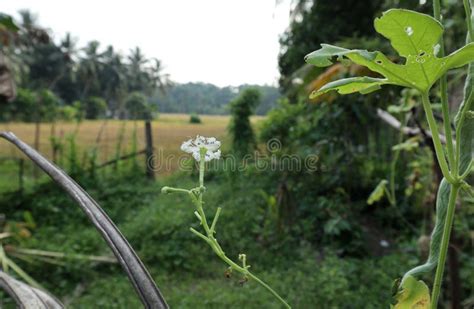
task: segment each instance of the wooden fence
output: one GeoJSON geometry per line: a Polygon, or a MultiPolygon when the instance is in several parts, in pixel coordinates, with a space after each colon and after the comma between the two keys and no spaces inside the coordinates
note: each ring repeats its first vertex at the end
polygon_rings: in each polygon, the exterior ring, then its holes
{"type": "MultiPolygon", "coordinates": [[[[142,157],[144,165],[144,176],[149,179],[155,179],[155,172],[153,168],[154,152],[152,126],[151,121],[144,121],[144,140],[141,144],[145,145],[144,149],[134,149],[126,154],[123,148],[122,140],[117,140],[115,146],[116,150],[114,155],[110,159],[110,154],[107,150],[109,145],[105,147],[105,154],[102,155],[102,159],[97,157],[92,165],[89,169],[99,170],[112,166],[116,172],[121,162],[142,157]]],[[[0,193],[17,193],[21,194],[25,188],[25,180],[36,179],[38,175],[37,168],[34,167],[22,157],[16,157],[12,155],[0,156],[0,174],[4,179],[4,183],[0,182],[0,193]],[[16,164],[16,168],[11,167],[16,164]],[[12,181],[16,182],[15,186],[12,181]]],[[[51,160],[60,167],[71,172],[75,170],[81,170],[87,164],[91,165],[86,157],[87,152],[97,152],[100,145],[103,141],[104,126],[102,126],[98,133],[95,141],[95,145],[91,146],[81,154],[76,154],[76,159],[65,156],[66,149],[69,152],[76,151],[71,149],[74,145],[67,140],[63,140],[61,146],[54,140],[57,136],[51,135],[52,147],[51,160]],[[70,166],[72,164],[78,164],[76,168],[70,166]]]]}

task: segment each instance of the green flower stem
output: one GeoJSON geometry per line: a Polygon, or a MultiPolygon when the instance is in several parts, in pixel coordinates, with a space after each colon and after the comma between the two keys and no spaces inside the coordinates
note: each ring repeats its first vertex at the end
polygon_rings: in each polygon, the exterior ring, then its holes
{"type": "Polygon", "coordinates": [[[161,189],[162,194],[163,193],[185,193],[189,194],[190,192],[190,191],[185,189],[179,188],[175,188],[166,186],[161,189]]]}
{"type": "Polygon", "coordinates": [[[431,309],[436,309],[437,307],[440,291],[443,277],[444,269],[450,238],[454,216],[455,208],[456,201],[460,185],[458,184],[452,184],[449,199],[447,212],[446,221],[444,228],[443,233],[441,244],[440,254],[438,260],[435,278],[431,299],[431,309]]]}
{"type": "Polygon", "coordinates": [[[193,228],[189,228],[191,232],[206,242],[210,246],[217,256],[233,269],[241,274],[246,278],[251,278],[265,288],[287,308],[291,308],[291,306],[275,291],[268,285],[248,270],[251,266],[246,265],[246,257],[242,254],[242,266],[239,265],[226,256],[214,235],[215,233],[215,229],[221,210],[220,206],[217,210],[212,223],[211,227],[209,227],[203,208],[203,202],[202,197],[203,197],[205,162],[205,156],[206,152],[201,149],[199,165],[199,183],[200,187],[192,190],[186,190],[189,194],[193,202],[196,207],[197,213],[196,217],[200,218],[200,222],[204,229],[205,235],[193,228]]]}
{"type": "Polygon", "coordinates": [[[291,309],[291,306],[277,293],[268,285],[256,276],[250,272],[248,271],[247,270],[247,275],[252,279],[257,282],[262,286],[265,288],[279,300],[286,308],[290,308],[291,309]]]}
{"type": "MultiPolygon", "coordinates": [[[[452,135],[451,122],[449,110],[448,99],[447,79],[447,75],[445,73],[440,80],[440,89],[441,93],[440,98],[441,98],[442,110],[447,149],[448,160],[452,169],[455,165],[455,159],[453,142],[452,135]]],[[[434,18],[440,22],[441,22],[441,14],[440,10],[441,6],[440,4],[440,0],[434,0],[433,3],[434,14],[434,18]]],[[[444,40],[442,37],[439,42],[440,46],[439,57],[444,57],[445,53],[444,40]]]]}
{"type": "Polygon", "coordinates": [[[276,291],[274,291],[271,287],[248,270],[249,266],[246,265],[245,267],[240,266],[227,257],[218,244],[216,239],[210,239],[210,237],[207,237],[191,228],[194,234],[200,234],[198,236],[206,241],[217,255],[228,265],[234,270],[240,273],[245,276],[249,277],[258,283],[266,289],[275,297],[287,308],[292,308],[276,291]]]}
{"type": "Polygon", "coordinates": [[[210,229],[212,233],[215,233],[215,227],[217,223],[221,210],[221,207],[218,207],[212,223],[210,229]]]}
{"type": "Polygon", "coordinates": [[[426,92],[421,93],[422,97],[422,101],[425,112],[429,126],[431,131],[437,159],[443,175],[447,180],[448,182],[452,184],[456,182],[450,172],[446,159],[439,135],[438,127],[435,120],[429,99],[428,93],[426,92]]]}

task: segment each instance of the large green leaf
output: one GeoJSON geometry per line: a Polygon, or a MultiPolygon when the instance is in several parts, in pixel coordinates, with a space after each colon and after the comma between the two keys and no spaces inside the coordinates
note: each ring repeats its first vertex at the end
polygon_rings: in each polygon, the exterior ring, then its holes
{"type": "Polygon", "coordinates": [[[374,24],[376,31],[391,41],[391,44],[398,54],[406,58],[417,55],[422,51],[429,52],[430,50],[434,53],[433,48],[438,44],[439,39],[443,32],[443,26],[437,21],[430,16],[413,11],[398,9],[394,9],[386,12],[380,18],[376,18],[374,24]]]}
{"type": "MultiPolygon", "coordinates": [[[[443,31],[442,25],[430,16],[412,11],[395,9],[386,12],[379,18],[375,20],[375,27],[378,32],[390,40],[393,47],[405,60],[405,64],[398,64],[391,62],[381,51],[370,52],[366,50],[352,50],[330,45],[322,44],[320,49],[307,55],[305,59],[308,63],[322,67],[331,65],[333,57],[340,61],[348,59],[373,71],[382,75],[385,79],[379,79],[379,86],[383,84],[391,84],[416,89],[423,92],[428,91],[432,86],[447,70],[463,66],[474,60],[474,44],[470,44],[443,58],[437,58],[439,47],[438,41],[443,31]]],[[[338,87],[334,87],[330,90],[337,90],[342,94],[360,92],[360,80],[354,79],[355,86],[352,92],[348,83],[344,81],[345,91],[341,92],[338,87]]],[[[319,91],[327,92],[329,88],[324,88],[319,91]]],[[[312,94],[313,97],[318,95],[318,91],[312,94]]],[[[376,90],[374,87],[369,89],[376,90]]]]}
{"type": "Polygon", "coordinates": [[[399,291],[396,296],[397,304],[392,308],[397,309],[428,309],[430,306],[430,296],[429,289],[423,281],[419,281],[410,275],[402,284],[399,291]]]}

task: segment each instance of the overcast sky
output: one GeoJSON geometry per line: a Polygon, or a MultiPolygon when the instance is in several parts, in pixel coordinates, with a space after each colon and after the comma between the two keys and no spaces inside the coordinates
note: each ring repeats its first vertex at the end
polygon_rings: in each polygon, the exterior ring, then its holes
{"type": "Polygon", "coordinates": [[[79,46],[84,46],[87,41],[98,40],[104,47],[109,44],[124,53],[135,46],[140,46],[147,57],[155,57],[161,60],[165,67],[165,72],[170,74],[172,80],[179,82],[201,81],[223,86],[247,83],[256,84],[276,84],[278,76],[277,58],[279,50],[278,38],[288,25],[290,5],[288,0],[276,5],[276,0],[127,0],[83,0],[79,1],[43,0],[2,0],[1,10],[17,18],[17,10],[27,8],[38,15],[39,24],[52,30],[56,41],[68,32],[78,39],[79,46]]]}

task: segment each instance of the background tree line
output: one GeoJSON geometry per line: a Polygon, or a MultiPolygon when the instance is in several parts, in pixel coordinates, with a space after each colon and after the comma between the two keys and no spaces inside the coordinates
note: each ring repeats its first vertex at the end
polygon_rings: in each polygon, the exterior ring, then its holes
{"type": "Polygon", "coordinates": [[[148,100],[157,90],[164,91],[170,84],[168,76],[162,72],[161,60],[147,58],[139,47],[132,49],[125,56],[115,50],[113,46],[101,47],[99,41],[92,41],[83,47],[78,47],[76,41],[71,34],[67,34],[57,42],[53,40],[51,32],[38,24],[36,18],[31,12],[24,10],[20,12],[20,20],[15,22],[18,26],[17,32],[2,28],[2,42],[1,50],[7,61],[17,86],[17,96],[14,102],[2,102],[0,117],[3,121],[11,120],[32,121],[34,117],[49,121],[53,118],[63,118],[67,120],[86,118],[93,119],[105,117],[121,118],[142,117],[153,112],[153,106],[148,100]]]}
{"type": "MultiPolygon", "coordinates": [[[[215,114],[228,114],[230,110],[227,104],[238,95],[239,91],[251,86],[247,85],[220,88],[211,84],[197,83],[178,84],[173,85],[168,75],[163,73],[163,67],[161,61],[155,58],[147,58],[139,47],[132,49],[125,56],[111,45],[102,47],[98,41],[91,41],[83,47],[78,47],[76,39],[68,33],[56,43],[52,36],[51,31],[40,26],[35,15],[26,10],[20,12],[20,20],[14,22],[18,26],[16,30],[1,29],[2,40],[1,49],[2,57],[15,80],[18,94],[14,102],[8,103],[5,97],[0,105],[0,121],[51,121],[56,119],[71,120],[106,118],[136,119],[150,118],[159,110],[163,112],[215,114]]],[[[257,86],[262,92],[262,103],[255,112],[263,115],[274,106],[280,95],[277,88],[269,86],[257,86]]]]}
{"type": "Polygon", "coordinates": [[[278,88],[271,86],[249,85],[243,85],[236,87],[226,86],[228,87],[218,87],[212,84],[204,83],[188,83],[184,84],[176,84],[165,93],[157,93],[151,100],[156,103],[160,112],[183,113],[216,114],[230,114],[230,102],[245,90],[250,88],[257,89],[261,94],[261,100],[255,111],[256,115],[264,115],[271,109],[276,106],[276,103],[281,96],[278,88]]]}

